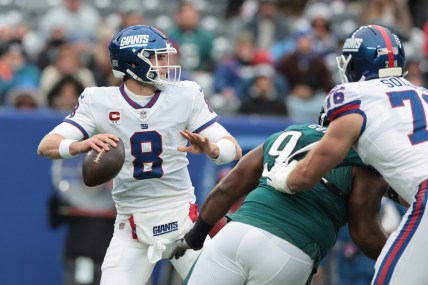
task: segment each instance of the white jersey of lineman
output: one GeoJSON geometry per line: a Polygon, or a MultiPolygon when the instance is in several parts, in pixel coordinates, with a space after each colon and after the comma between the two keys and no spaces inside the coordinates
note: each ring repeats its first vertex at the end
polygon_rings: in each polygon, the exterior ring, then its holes
{"type": "Polygon", "coordinates": [[[124,141],[126,157],[123,168],[113,182],[113,189],[112,194],[119,214],[130,214],[136,212],[145,212],[169,209],[187,202],[193,203],[195,200],[194,191],[187,168],[188,162],[186,154],[177,150],[177,146],[187,144],[187,140],[180,135],[179,131],[188,129],[196,134],[218,120],[217,114],[212,110],[206,102],[201,88],[195,83],[190,81],[183,81],[169,86],[165,90],[156,92],[149,102],[143,106],[132,100],[126,93],[124,86],[118,87],[94,87],[85,89],[80,98],[75,111],[64,120],[80,129],[85,138],[98,134],[113,134],[119,137],[124,141]]]}
{"type": "Polygon", "coordinates": [[[400,77],[385,78],[338,85],[332,90],[326,99],[325,110],[327,110],[327,117],[332,121],[336,118],[349,113],[360,113],[364,118],[364,122],[360,137],[354,147],[364,162],[374,167],[384,176],[387,181],[407,202],[411,203],[420,183],[428,178],[428,131],[427,127],[428,111],[428,90],[415,86],[405,79],[400,77]]]}

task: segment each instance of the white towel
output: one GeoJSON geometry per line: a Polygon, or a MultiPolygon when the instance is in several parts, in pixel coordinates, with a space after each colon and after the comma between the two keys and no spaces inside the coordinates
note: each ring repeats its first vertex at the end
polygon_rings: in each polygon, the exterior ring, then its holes
{"type": "Polygon", "coordinates": [[[171,246],[172,241],[168,240],[157,240],[153,245],[149,246],[147,255],[149,262],[153,264],[164,258],[167,258],[166,254],[168,254],[168,253],[167,249],[170,244],[171,246]]]}

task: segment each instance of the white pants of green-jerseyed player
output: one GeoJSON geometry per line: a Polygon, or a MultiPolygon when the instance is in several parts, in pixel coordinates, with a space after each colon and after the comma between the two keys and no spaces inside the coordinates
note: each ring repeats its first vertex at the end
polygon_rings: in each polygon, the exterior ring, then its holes
{"type": "Polygon", "coordinates": [[[221,284],[234,285],[239,285],[243,284],[252,285],[260,284],[279,285],[304,285],[310,276],[313,266],[313,262],[310,257],[297,247],[282,239],[270,233],[256,227],[247,224],[236,222],[230,222],[217,234],[209,244],[205,246],[191,273],[187,285],[217,285],[221,284]]]}

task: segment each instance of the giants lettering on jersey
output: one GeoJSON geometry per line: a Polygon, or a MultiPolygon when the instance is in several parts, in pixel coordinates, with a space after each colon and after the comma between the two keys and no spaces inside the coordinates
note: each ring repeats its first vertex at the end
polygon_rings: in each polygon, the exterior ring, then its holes
{"type": "Polygon", "coordinates": [[[178,222],[176,221],[165,224],[164,224],[156,226],[153,227],[153,236],[156,236],[168,233],[174,231],[178,230],[178,222]]]}
{"type": "Polygon", "coordinates": [[[354,52],[358,51],[360,47],[363,40],[362,38],[347,38],[343,46],[343,51],[350,52],[354,52]]]}
{"type": "Polygon", "coordinates": [[[120,43],[120,47],[121,49],[124,48],[131,46],[137,45],[142,46],[146,46],[149,40],[149,35],[135,35],[133,36],[128,36],[122,37],[120,43]]]}

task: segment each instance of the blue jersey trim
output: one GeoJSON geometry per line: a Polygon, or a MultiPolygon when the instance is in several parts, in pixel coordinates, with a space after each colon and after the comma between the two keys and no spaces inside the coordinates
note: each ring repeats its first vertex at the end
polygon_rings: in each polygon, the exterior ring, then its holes
{"type": "Polygon", "coordinates": [[[89,135],[84,128],[74,121],[73,121],[69,119],[64,119],[64,122],[69,123],[74,126],[78,128],[82,133],[84,137],[84,139],[90,138],[89,137],[89,135]]]}
{"type": "Polygon", "coordinates": [[[205,129],[209,126],[218,121],[219,119],[219,117],[217,116],[215,117],[211,120],[206,123],[194,131],[192,132],[194,133],[198,133],[205,129]]]}
{"type": "Polygon", "coordinates": [[[155,94],[151,99],[144,107],[145,108],[151,108],[157,101],[160,96],[161,91],[159,90],[157,90],[155,94]]]}
{"type": "Polygon", "coordinates": [[[337,117],[339,117],[342,112],[346,112],[350,110],[358,110],[360,109],[361,101],[359,100],[355,100],[343,105],[339,106],[328,111],[326,115],[329,120],[332,121],[337,117]]]}
{"type": "Polygon", "coordinates": [[[120,92],[125,100],[129,105],[135,109],[138,109],[143,108],[142,106],[131,99],[126,93],[124,89],[124,84],[122,84],[119,88],[120,92]]]}

